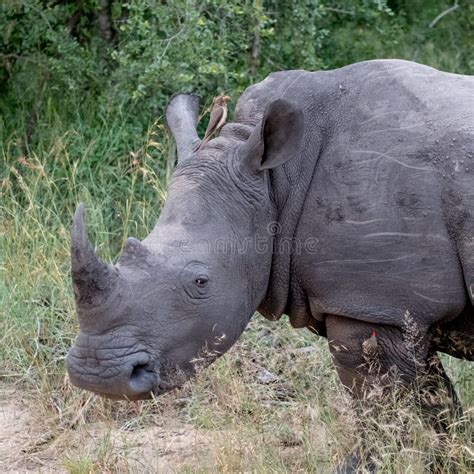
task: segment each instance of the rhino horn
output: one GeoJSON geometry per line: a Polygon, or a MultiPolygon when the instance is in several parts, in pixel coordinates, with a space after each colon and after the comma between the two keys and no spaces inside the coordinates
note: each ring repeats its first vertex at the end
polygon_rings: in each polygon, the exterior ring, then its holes
{"type": "Polygon", "coordinates": [[[126,242],[124,246],[122,254],[118,261],[118,265],[131,266],[135,265],[137,266],[142,265],[147,263],[147,259],[152,255],[152,252],[142,243],[134,237],[129,237],[126,242]]]}
{"type": "Polygon", "coordinates": [[[200,141],[196,128],[198,123],[199,103],[199,98],[196,94],[182,93],[173,95],[168,104],[165,111],[166,122],[176,142],[179,161],[183,160],[189,156],[197,146],[200,141]]]}
{"type": "Polygon", "coordinates": [[[85,210],[84,205],[82,202],[77,208],[74,217],[71,233],[71,270],[74,290],[78,306],[85,307],[90,307],[98,305],[105,301],[115,286],[118,278],[118,271],[113,265],[105,263],[96,255],[87,237],[85,221],[85,210]]]}

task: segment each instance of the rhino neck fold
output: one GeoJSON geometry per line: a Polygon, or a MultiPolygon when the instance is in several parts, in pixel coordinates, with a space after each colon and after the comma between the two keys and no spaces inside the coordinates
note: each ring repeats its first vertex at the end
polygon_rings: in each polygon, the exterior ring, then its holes
{"type": "MultiPolygon", "coordinates": [[[[274,246],[266,294],[257,309],[266,319],[277,320],[285,313],[289,315],[293,326],[305,326],[311,321],[308,304],[300,286],[294,277],[295,272],[292,268],[291,242],[294,238],[304,203],[315,169],[321,144],[321,131],[324,127],[323,118],[325,113],[321,113],[320,123],[310,123],[304,134],[300,150],[295,150],[295,156],[285,164],[269,171],[271,196],[277,218],[278,233],[274,236],[274,246]]],[[[315,104],[309,104],[307,94],[301,95],[300,82],[305,81],[305,77],[313,77],[312,73],[296,70],[283,73],[272,74],[264,81],[248,88],[239,98],[234,117],[234,121],[254,127],[261,119],[268,103],[279,98],[301,103],[303,109],[314,108],[315,104]]],[[[322,103],[316,106],[322,112],[326,105],[322,103]]],[[[308,117],[315,112],[309,111],[308,117]]]]}
{"type": "Polygon", "coordinates": [[[275,235],[271,269],[268,288],[265,297],[257,309],[266,319],[277,320],[284,314],[288,315],[293,327],[305,327],[311,324],[312,320],[308,302],[301,286],[297,280],[292,256],[294,245],[303,245],[295,240],[296,231],[307,193],[310,186],[319,156],[313,152],[319,150],[320,136],[316,133],[306,131],[300,153],[287,164],[270,171],[270,184],[272,191],[272,196],[278,210],[278,226],[279,232],[275,235]]]}

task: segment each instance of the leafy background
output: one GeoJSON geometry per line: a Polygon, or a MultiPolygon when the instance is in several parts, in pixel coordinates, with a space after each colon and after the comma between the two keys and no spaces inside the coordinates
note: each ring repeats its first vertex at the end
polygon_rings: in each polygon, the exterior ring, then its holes
{"type": "MultiPolygon", "coordinates": [[[[106,157],[99,149],[94,155],[94,162],[109,163],[128,158],[129,151],[140,144],[149,127],[160,117],[168,97],[176,91],[196,91],[208,102],[216,93],[226,91],[235,100],[248,85],[261,80],[270,72],[282,69],[330,69],[366,59],[395,57],[413,60],[455,73],[469,73],[474,68],[473,41],[474,5],[468,1],[460,2],[459,7],[430,28],[431,20],[451,5],[444,0],[361,0],[265,1],[257,0],[236,2],[212,0],[130,1],[87,0],[75,1],[31,0],[16,1],[8,0],[0,5],[0,76],[1,138],[4,144],[17,140],[22,146],[17,153],[47,149],[57,136],[69,132],[79,132],[87,142],[115,127],[121,127],[106,157]]],[[[82,153],[81,144],[70,149],[74,160],[82,153]]]]}

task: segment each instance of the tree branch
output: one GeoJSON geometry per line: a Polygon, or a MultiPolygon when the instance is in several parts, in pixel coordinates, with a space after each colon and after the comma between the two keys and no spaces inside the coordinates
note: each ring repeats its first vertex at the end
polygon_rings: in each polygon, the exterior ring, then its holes
{"type": "Polygon", "coordinates": [[[110,0],[98,0],[98,8],[96,14],[96,19],[100,36],[106,41],[109,42],[113,40],[115,33],[112,24],[110,12],[111,7],[110,0]]]}
{"type": "Polygon", "coordinates": [[[458,5],[458,0],[455,0],[455,4],[441,13],[429,24],[429,28],[433,28],[441,19],[450,13],[454,11],[460,7],[459,3],[458,5]]]}
{"type": "Polygon", "coordinates": [[[255,76],[258,64],[260,51],[260,33],[259,20],[258,16],[261,12],[261,0],[255,0],[255,6],[257,17],[255,20],[254,32],[251,49],[250,66],[250,75],[255,76]]]}

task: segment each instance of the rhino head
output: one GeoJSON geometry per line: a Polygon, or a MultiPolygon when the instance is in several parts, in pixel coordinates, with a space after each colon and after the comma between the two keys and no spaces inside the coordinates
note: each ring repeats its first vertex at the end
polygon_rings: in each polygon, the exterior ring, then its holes
{"type": "Polygon", "coordinates": [[[277,100],[267,105],[263,114],[246,123],[228,124],[219,136],[194,153],[199,139],[197,133],[198,99],[192,94],[178,94],[171,99],[166,111],[167,123],[177,143],[178,163],[171,180],[167,199],[159,219],[151,234],[141,242],[133,238],[128,238],[117,264],[104,263],[96,254],[87,237],[83,204],[77,208],[72,228],[72,275],[80,332],[67,357],[67,369],[73,385],[113,398],[141,399],[160,394],[182,383],[193,374],[199,365],[207,365],[230,348],[241,334],[268,290],[272,259],[273,232],[269,224],[278,218],[278,211],[274,203],[269,170],[282,164],[293,155],[302,133],[302,114],[289,102],[277,100]]]}

